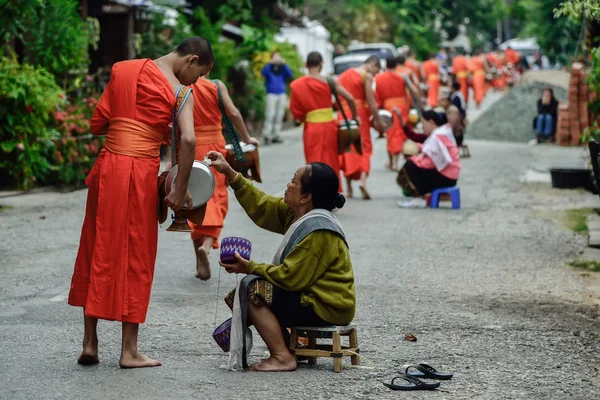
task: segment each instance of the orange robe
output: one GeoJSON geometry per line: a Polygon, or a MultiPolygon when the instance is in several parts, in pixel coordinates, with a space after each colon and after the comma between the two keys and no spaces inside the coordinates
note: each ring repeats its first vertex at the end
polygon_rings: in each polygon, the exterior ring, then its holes
{"type": "MultiPolygon", "coordinates": [[[[192,87],[194,98],[194,125],[196,140],[196,152],[195,159],[202,161],[209,151],[216,151],[226,155],[226,141],[222,133],[222,116],[218,101],[218,88],[215,83],[201,77],[192,87]]],[[[215,189],[213,195],[208,201],[205,218],[201,227],[190,222],[190,226],[193,230],[191,236],[193,240],[199,240],[206,236],[214,238],[213,248],[218,248],[218,239],[223,228],[225,217],[228,211],[228,195],[226,177],[211,167],[215,180],[215,189]]]]}
{"type": "MultiPolygon", "coordinates": [[[[352,68],[342,73],[338,78],[338,82],[352,95],[356,103],[358,115],[361,121],[360,128],[363,154],[361,155],[354,151],[345,153],[339,157],[340,161],[340,167],[346,177],[354,180],[358,180],[363,172],[370,173],[370,160],[373,150],[371,135],[371,126],[370,121],[371,113],[367,105],[364,84],[364,77],[356,69],[352,68]]],[[[351,115],[350,109],[344,99],[340,100],[347,116],[351,115]]],[[[343,119],[341,113],[338,113],[338,121],[343,119]]]]}
{"type": "Polygon", "coordinates": [[[428,91],[428,102],[431,107],[437,107],[439,94],[440,82],[439,68],[437,62],[431,59],[424,62],[422,66],[423,67],[424,79],[426,81],[429,88],[428,91]]]}
{"type": "Polygon", "coordinates": [[[421,76],[421,72],[418,64],[409,60],[408,59],[405,63],[405,66],[411,70],[415,75],[418,81],[420,82],[423,80],[421,76]]]}
{"type": "MultiPolygon", "coordinates": [[[[406,85],[404,79],[409,76],[393,71],[387,71],[376,76],[376,96],[380,104],[388,111],[392,112],[393,108],[397,107],[401,110],[404,121],[408,121],[408,116],[410,107],[409,104],[406,85]]],[[[394,117],[392,126],[387,132],[387,149],[389,153],[393,155],[401,153],[406,137],[401,124],[398,118],[394,117]]]]}
{"type": "MultiPolygon", "coordinates": [[[[338,139],[337,135],[338,123],[334,118],[331,99],[332,94],[329,84],[313,77],[305,76],[295,80],[291,84],[290,109],[296,121],[304,122],[303,140],[306,163],[317,162],[325,163],[332,167],[338,177],[340,176],[340,169],[338,151],[338,139]],[[326,119],[318,122],[310,122],[311,119],[326,119]],[[322,118],[317,117],[319,113],[323,114],[322,118]]],[[[346,114],[347,118],[352,118],[352,114],[346,114]]]]}
{"type": "Polygon", "coordinates": [[[86,315],[103,319],[142,324],[146,318],[154,272],[158,234],[157,211],[158,202],[157,179],[160,163],[160,144],[170,140],[170,125],[176,98],[172,86],[158,67],[149,59],[119,62],[113,65],[111,79],[100,100],[91,120],[91,133],[96,134],[107,134],[105,144],[86,180],[89,189],[78,254],[75,264],[68,301],[70,305],[84,307],[86,315]]]}
{"type": "Polygon", "coordinates": [[[515,50],[509,49],[505,49],[505,54],[506,62],[513,65],[515,68],[520,59],[519,55],[515,50]]]}
{"type": "Polygon", "coordinates": [[[473,88],[475,102],[479,105],[483,100],[485,96],[487,89],[485,69],[485,66],[483,61],[477,57],[474,57],[469,60],[469,69],[472,75],[472,79],[471,83],[473,88]]]}
{"type": "Polygon", "coordinates": [[[452,72],[455,76],[457,81],[460,85],[460,90],[462,93],[466,102],[468,102],[469,96],[469,72],[468,65],[466,57],[462,55],[457,55],[459,56],[454,57],[452,64],[452,72]]]}
{"type": "Polygon", "coordinates": [[[495,57],[493,64],[497,70],[497,71],[501,73],[499,76],[495,76],[492,82],[492,86],[497,89],[501,90],[505,88],[507,84],[507,77],[503,70],[505,64],[505,60],[501,57],[495,57]]]}

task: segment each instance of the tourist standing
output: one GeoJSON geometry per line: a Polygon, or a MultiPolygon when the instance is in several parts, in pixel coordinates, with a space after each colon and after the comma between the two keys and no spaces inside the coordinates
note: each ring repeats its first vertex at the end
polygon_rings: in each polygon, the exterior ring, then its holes
{"type": "Polygon", "coordinates": [[[271,62],[266,65],[262,70],[262,74],[265,79],[266,91],[267,91],[265,117],[263,132],[263,139],[265,144],[274,143],[281,143],[280,133],[287,104],[286,85],[286,81],[293,77],[293,72],[282,57],[277,51],[272,54],[271,62]]]}

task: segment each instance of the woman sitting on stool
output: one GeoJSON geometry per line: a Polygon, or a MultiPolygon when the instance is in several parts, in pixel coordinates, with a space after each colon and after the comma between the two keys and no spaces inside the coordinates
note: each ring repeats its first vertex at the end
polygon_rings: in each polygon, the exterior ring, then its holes
{"type": "Polygon", "coordinates": [[[260,263],[244,259],[236,252],[237,263],[233,264],[220,264],[230,273],[244,273],[248,275],[242,279],[237,289],[227,296],[226,301],[233,311],[231,326],[229,369],[248,368],[246,355],[249,351],[251,341],[245,339],[250,323],[254,325],[270,351],[270,357],[249,367],[253,371],[291,371],[297,368],[296,360],[288,350],[287,327],[302,326],[348,325],[354,319],[356,300],[353,271],[345,235],[337,219],[331,211],[344,206],[344,195],[338,194],[339,178],[329,165],[317,161],[297,169],[282,198],[267,195],[231,168],[220,153],[210,151],[207,155],[216,171],[225,175],[238,201],[252,221],[261,228],[284,236],[272,262],[260,263]]]}
{"type": "Polygon", "coordinates": [[[534,121],[534,126],[536,133],[536,143],[542,143],[546,141],[550,142],[554,142],[554,140],[556,129],[558,106],[558,101],[555,99],[552,88],[545,88],[542,93],[542,97],[537,101],[537,115],[534,121]]]}
{"type": "Polygon", "coordinates": [[[397,183],[403,189],[404,195],[413,199],[405,201],[399,201],[397,206],[405,208],[426,207],[428,202],[423,197],[438,188],[451,187],[456,185],[460,171],[460,160],[459,151],[451,127],[443,113],[438,113],[432,110],[423,112],[422,119],[424,133],[428,136],[424,143],[419,145],[421,149],[421,154],[410,158],[405,164],[398,174],[397,183]]]}

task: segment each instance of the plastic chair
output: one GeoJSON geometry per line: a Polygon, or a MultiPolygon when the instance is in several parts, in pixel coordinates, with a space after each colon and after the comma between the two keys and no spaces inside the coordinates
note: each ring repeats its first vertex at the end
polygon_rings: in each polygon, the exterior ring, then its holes
{"type": "Polygon", "coordinates": [[[431,199],[430,208],[439,208],[440,195],[445,194],[450,195],[452,205],[452,209],[460,209],[460,191],[459,187],[455,186],[455,187],[442,188],[433,190],[431,195],[431,199]]]}

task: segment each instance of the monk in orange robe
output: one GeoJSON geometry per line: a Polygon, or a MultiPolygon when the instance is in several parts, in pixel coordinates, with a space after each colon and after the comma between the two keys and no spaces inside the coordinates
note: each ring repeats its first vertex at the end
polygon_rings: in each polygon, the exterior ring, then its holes
{"type": "MultiPolygon", "coordinates": [[[[222,131],[222,115],[219,104],[219,92],[225,112],[240,135],[243,142],[259,146],[260,142],[255,138],[250,137],[241,114],[232,101],[230,97],[226,86],[220,81],[211,81],[202,76],[192,86],[195,106],[194,111],[194,128],[196,139],[196,160],[203,160],[208,152],[215,151],[226,155],[226,141],[222,131]]],[[[228,210],[228,200],[227,183],[224,176],[213,169],[214,176],[216,181],[214,193],[207,203],[206,214],[202,226],[188,222],[193,230],[191,236],[196,254],[196,277],[202,280],[209,280],[211,275],[209,259],[209,253],[212,248],[218,248],[218,239],[224,225],[224,220],[228,210]]]]}
{"type": "Polygon", "coordinates": [[[484,56],[481,51],[476,51],[473,55],[469,61],[469,69],[472,76],[471,83],[473,90],[474,94],[474,98],[477,108],[479,108],[485,96],[487,90],[486,75],[487,71],[486,68],[486,64],[484,60],[484,56]]]}
{"type": "Polygon", "coordinates": [[[439,65],[435,54],[431,53],[429,59],[423,63],[421,67],[422,71],[422,75],[424,80],[428,86],[428,95],[427,97],[429,106],[433,108],[437,107],[438,103],[439,93],[439,89],[441,84],[439,70],[439,65]]]}
{"type": "Polygon", "coordinates": [[[411,49],[408,49],[406,53],[406,61],[405,63],[406,67],[407,67],[413,71],[414,75],[418,82],[417,83],[417,87],[419,83],[423,81],[423,78],[421,74],[421,63],[415,58],[414,53],[411,49]]]}
{"type": "Polygon", "coordinates": [[[469,95],[469,74],[468,61],[465,55],[466,54],[465,50],[461,49],[459,55],[455,56],[452,62],[452,72],[454,76],[456,81],[460,84],[460,90],[466,102],[468,103],[469,95]]]}
{"type": "MultiPolygon", "coordinates": [[[[408,121],[408,116],[410,109],[410,104],[405,81],[410,79],[407,74],[411,72],[408,68],[398,69],[396,58],[392,57],[386,60],[386,71],[376,76],[376,97],[381,107],[393,113],[394,108],[399,108],[404,119],[408,121]],[[402,71],[403,73],[397,72],[402,71]]],[[[387,149],[390,159],[390,163],[385,166],[394,171],[398,172],[398,160],[405,141],[407,137],[398,118],[394,118],[393,123],[386,133],[387,137],[387,149]]]]}
{"type": "MultiPolygon", "coordinates": [[[[69,304],[84,308],[84,329],[83,350],[78,360],[81,365],[98,364],[98,341],[96,329],[98,319],[122,321],[122,342],[120,366],[124,368],[152,367],[162,365],[137,351],[138,324],[145,322],[149,302],[157,249],[158,223],[157,219],[158,201],[157,180],[160,163],[160,145],[170,140],[170,126],[176,101],[175,94],[182,84],[189,85],[212,68],[214,57],[210,44],[205,38],[193,37],[185,40],[171,53],[154,61],[147,59],[124,61],[113,66],[111,79],[100,100],[91,120],[91,133],[97,135],[107,134],[104,146],[86,180],[89,188],[84,222],[68,300],[69,304]]],[[[193,100],[191,95],[180,111],[177,121],[181,132],[178,183],[165,199],[166,205],[177,211],[192,200],[186,187],[194,159],[193,100]]]]}
{"type": "MultiPolygon", "coordinates": [[[[370,117],[373,116],[375,128],[383,135],[383,126],[378,113],[378,108],[373,89],[374,76],[380,71],[380,62],[378,56],[371,56],[359,67],[346,70],[338,78],[339,84],[346,89],[355,100],[360,126],[363,155],[358,154],[355,150],[340,155],[340,165],[346,179],[347,187],[347,197],[353,197],[352,180],[358,180],[363,199],[367,200],[371,199],[366,186],[368,176],[370,172],[370,159],[373,152],[370,130],[371,130],[370,117]]],[[[350,115],[350,109],[346,100],[340,99],[346,115],[350,115]]],[[[338,112],[338,120],[342,120],[342,115],[338,112]]]]}
{"type": "Polygon", "coordinates": [[[505,90],[507,85],[507,77],[504,71],[506,62],[504,54],[502,51],[497,50],[493,55],[493,58],[490,64],[495,68],[497,72],[493,78],[491,84],[491,86],[498,90],[505,90]]]}
{"type": "MultiPolygon", "coordinates": [[[[296,80],[291,83],[290,109],[296,121],[304,122],[303,140],[306,163],[319,162],[325,163],[332,167],[338,177],[340,176],[340,168],[338,150],[338,139],[337,135],[338,123],[334,117],[331,100],[332,94],[329,84],[326,79],[321,73],[323,65],[323,59],[320,53],[312,52],[307,57],[306,66],[309,74],[296,80]]],[[[346,117],[357,120],[358,116],[355,100],[335,79],[331,78],[339,98],[345,100],[352,114],[347,114],[346,117]]]]}

